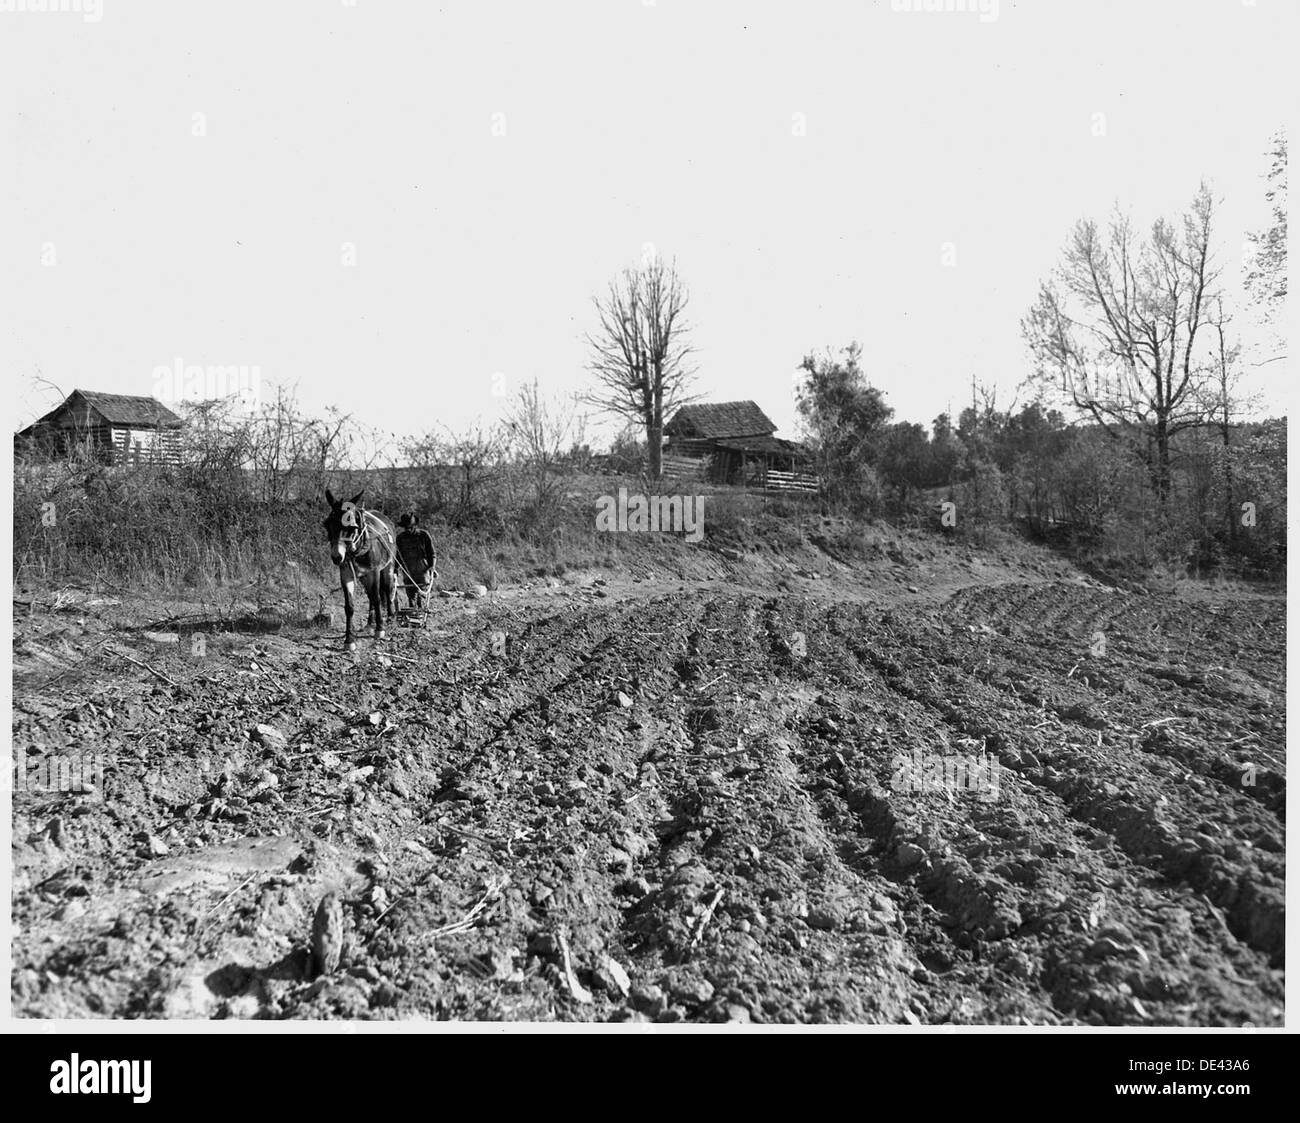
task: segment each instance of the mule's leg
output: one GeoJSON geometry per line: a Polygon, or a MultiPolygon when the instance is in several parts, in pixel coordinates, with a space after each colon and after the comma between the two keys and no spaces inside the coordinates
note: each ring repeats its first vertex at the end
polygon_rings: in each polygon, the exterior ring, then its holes
{"type": "Polygon", "coordinates": [[[382,612],[382,576],[372,571],[368,576],[366,583],[366,589],[375,621],[375,640],[383,639],[385,635],[384,622],[382,612]]]}
{"type": "Polygon", "coordinates": [[[392,613],[391,600],[391,572],[388,568],[379,573],[379,595],[380,605],[389,623],[391,623],[392,613]]]}
{"type": "Polygon", "coordinates": [[[346,628],[344,647],[347,651],[355,650],[355,642],[353,628],[355,582],[345,573],[340,575],[344,595],[346,628]]]}

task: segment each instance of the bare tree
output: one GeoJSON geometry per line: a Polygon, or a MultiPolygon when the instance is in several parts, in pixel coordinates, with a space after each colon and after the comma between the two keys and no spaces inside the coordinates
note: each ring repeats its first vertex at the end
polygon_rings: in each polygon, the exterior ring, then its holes
{"type": "Polygon", "coordinates": [[[1228,447],[1231,442],[1231,428],[1238,412],[1245,408],[1238,391],[1241,375],[1240,362],[1242,347],[1239,341],[1229,341],[1228,326],[1233,318],[1224,312],[1222,299],[1216,297],[1213,317],[1208,322],[1212,335],[1211,376],[1203,387],[1206,417],[1218,430],[1223,446],[1228,447]]]}
{"type": "Polygon", "coordinates": [[[1209,259],[1214,200],[1204,183],[1178,227],[1162,219],[1156,221],[1146,242],[1138,243],[1128,218],[1116,213],[1105,236],[1091,219],[1078,222],[1055,278],[1042,284],[1037,302],[1021,325],[1039,366],[1037,378],[1057,386],[1075,406],[1089,415],[1112,436],[1138,435],[1156,494],[1163,503],[1170,492],[1170,439],[1178,431],[1205,423],[1203,383],[1209,368],[1199,360],[1198,343],[1218,276],[1209,259]]]}
{"type": "Polygon", "coordinates": [[[665,415],[690,400],[684,392],[694,372],[689,364],[693,349],[686,340],[690,330],[684,317],[689,295],[675,268],[656,257],[635,270],[627,269],[610,285],[606,297],[595,299],[600,328],[586,339],[593,352],[589,365],[598,387],[584,398],[598,408],[629,418],[644,428],[648,446],[650,477],[658,479],[662,471],[662,450],[665,415]]]}
{"type": "Polygon", "coordinates": [[[549,401],[542,394],[538,382],[534,381],[522,387],[506,418],[506,428],[516,449],[519,460],[531,480],[534,505],[539,508],[546,506],[555,499],[559,484],[556,471],[572,448],[581,443],[584,430],[584,419],[577,413],[576,402],[572,397],[549,401]]]}
{"type": "Polygon", "coordinates": [[[232,417],[232,403],[230,399],[212,399],[180,403],[179,409],[186,423],[182,433],[183,460],[186,465],[197,471],[207,473],[220,471],[231,472],[244,468],[251,459],[252,438],[248,424],[232,417]]]}
{"type": "Polygon", "coordinates": [[[476,421],[459,434],[446,426],[401,441],[400,451],[407,464],[415,469],[413,501],[429,510],[440,511],[452,524],[465,525],[478,521],[500,507],[499,499],[494,499],[491,493],[502,477],[507,450],[506,434],[500,426],[476,421]]]}
{"type": "Polygon", "coordinates": [[[319,494],[329,473],[341,469],[351,453],[351,435],[356,429],[350,418],[331,408],[323,418],[309,417],[299,405],[293,390],[280,387],[260,412],[248,416],[234,398],[183,402],[178,406],[186,423],[181,435],[183,464],[188,471],[211,480],[221,476],[227,485],[243,493],[247,488],[263,502],[282,502],[302,494],[319,494]]]}
{"type": "Polygon", "coordinates": [[[455,467],[459,485],[459,496],[453,516],[456,521],[467,522],[479,518],[488,507],[485,492],[500,476],[505,450],[504,435],[499,427],[476,422],[460,433],[455,435],[449,431],[443,447],[449,460],[455,467]]]}
{"type": "Polygon", "coordinates": [[[1211,375],[1205,388],[1207,417],[1218,432],[1222,447],[1222,463],[1226,518],[1229,537],[1235,540],[1238,536],[1238,521],[1235,516],[1233,457],[1233,427],[1240,424],[1238,418],[1259,406],[1255,395],[1243,395],[1240,389],[1243,348],[1239,340],[1229,338],[1228,326],[1233,318],[1224,312],[1222,298],[1216,298],[1214,315],[1210,322],[1214,344],[1211,360],[1211,375]]]}
{"type": "Polygon", "coordinates": [[[276,388],[275,395],[252,417],[232,420],[229,408],[208,416],[230,433],[227,444],[245,458],[264,502],[283,502],[298,494],[318,494],[329,471],[341,469],[362,454],[361,468],[370,468],[375,457],[362,446],[375,444],[373,438],[350,418],[330,409],[326,418],[310,418],[297,402],[295,389],[276,388]]]}

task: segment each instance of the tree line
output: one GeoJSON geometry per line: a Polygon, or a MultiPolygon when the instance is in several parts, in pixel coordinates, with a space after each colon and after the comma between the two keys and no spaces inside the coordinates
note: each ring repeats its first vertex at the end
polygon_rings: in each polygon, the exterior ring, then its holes
{"type": "MultiPolygon", "coordinates": [[[[797,404],[802,434],[817,462],[827,507],[924,519],[938,492],[976,528],[1021,520],[1031,532],[1145,561],[1160,560],[1219,569],[1226,565],[1273,572],[1284,564],[1285,426],[1282,421],[1248,423],[1252,403],[1239,393],[1246,357],[1236,320],[1249,310],[1271,324],[1286,298],[1286,138],[1279,133],[1270,154],[1266,193],[1273,221],[1250,239],[1253,251],[1239,287],[1215,258],[1217,199],[1203,182],[1185,212],[1174,219],[1158,218],[1144,234],[1118,209],[1105,224],[1086,218],[1075,224],[1054,273],[1043,281],[1020,326],[1033,367],[1022,383],[1032,400],[1020,409],[997,410],[995,394],[973,386],[972,403],[956,419],[941,413],[930,428],[898,420],[862,368],[860,344],[803,358],[797,404]]],[[[599,392],[590,401],[633,422],[644,433],[651,477],[658,478],[664,423],[672,408],[688,400],[693,371],[686,318],[687,293],[675,266],[653,259],[623,274],[596,303],[599,329],[588,338],[599,392]]],[[[1286,359],[1278,346],[1256,366],[1286,359]]]]}
{"type": "MultiPolygon", "coordinates": [[[[869,380],[858,343],[803,358],[796,396],[801,435],[818,467],[822,508],[983,534],[1011,525],[1101,556],[1273,573],[1285,564],[1285,422],[1247,420],[1253,405],[1239,393],[1246,362],[1238,321],[1250,310],[1271,325],[1286,299],[1286,141],[1277,137],[1266,178],[1272,223],[1251,237],[1253,252],[1239,293],[1214,258],[1216,199],[1204,184],[1178,219],[1159,219],[1143,234],[1118,211],[1105,224],[1081,219],[1020,325],[1032,366],[1021,387],[1030,400],[999,409],[995,391],[973,384],[971,403],[954,417],[942,412],[928,427],[895,419],[880,389],[869,380]]],[[[310,418],[283,388],[253,417],[227,401],[189,405],[184,462],[176,473],[189,524],[240,538],[232,519],[275,517],[316,497],[340,474],[390,472],[390,498],[438,514],[452,525],[505,529],[506,518],[533,538],[555,525],[568,474],[597,466],[657,480],[662,474],[663,428],[675,409],[691,400],[695,371],[687,288],[675,264],[651,253],[594,299],[593,328],[587,336],[589,389],[581,395],[547,397],[536,381],[522,387],[498,422],[401,438],[367,428],[337,411],[310,418]],[[584,408],[619,417],[626,424],[608,452],[597,455],[587,440],[584,408]]],[[[40,468],[37,490],[73,504],[144,510],[124,495],[117,507],[107,501],[116,484],[90,458],[72,457],[61,469],[40,468]]],[[[1285,360],[1280,343],[1257,366],[1285,360]]]]}

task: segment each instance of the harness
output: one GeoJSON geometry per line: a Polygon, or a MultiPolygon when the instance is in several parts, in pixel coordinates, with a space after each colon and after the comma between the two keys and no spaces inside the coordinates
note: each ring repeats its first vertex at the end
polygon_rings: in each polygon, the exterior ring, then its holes
{"type": "Polygon", "coordinates": [[[388,560],[373,568],[383,569],[390,563],[398,564],[396,546],[390,534],[388,526],[368,511],[362,510],[362,525],[350,540],[350,549],[346,559],[354,583],[357,578],[356,567],[358,560],[369,557],[373,544],[372,539],[376,533],[387,547],[389,554],[388,560]]]}
{"type": "MultiPolygon", "coordinates": [[[[389,563],[401,571],[412,585],[419,585],[404,564],[389,525],[370,512],[362,510],[361,525],[352,538],[348,539],[350,549],[345,559],[354,585],[357,580],[356,568],[358,561],[369,556],[376,536],[388,552],[388,559],[378,566],[371,564],[369,568],[384,569],[389,563]]],[[[436,574],[436,552],[426,530],[432,556],[431,572],[436,574]]],[[[427,616],[428,608],[427,602],[424,610],[427,616]]]]}

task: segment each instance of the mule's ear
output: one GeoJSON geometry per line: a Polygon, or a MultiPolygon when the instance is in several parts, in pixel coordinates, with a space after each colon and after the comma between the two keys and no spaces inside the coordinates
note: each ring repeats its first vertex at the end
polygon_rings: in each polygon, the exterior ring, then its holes
{"type": "Polygon", "coordinates": [[[331,507],[335,507],[339,505],[331,490],[327,487],[325,491],[325,496],[327,501],[331,507]]]}
{"type": "Polygon", "coordinates": [[[354,505],[358,505],[361,499],[364,494],[365,489],[364,488],[356,494],[350,501],[354,505]]]}

